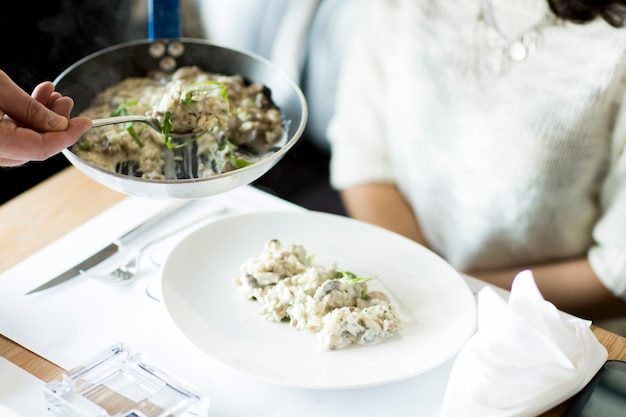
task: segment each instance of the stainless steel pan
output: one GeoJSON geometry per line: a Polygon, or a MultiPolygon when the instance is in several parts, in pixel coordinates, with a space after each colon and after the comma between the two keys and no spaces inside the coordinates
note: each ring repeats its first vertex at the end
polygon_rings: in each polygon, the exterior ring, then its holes
{"type": "Polygon", "coordinates": [[[156,180],[143,179],[119,173],[112,173],[85,161],[68,149],[62,151],[68,160],[81,171],[100,183],[120,192],[141,197],[165,199],[183,199],[202,198],[225,192],[258,179],[277,163],[294,145],[303,133],[307,118],[307,106],[303,95],[298,86],[268,60],[245,51],[220,46],[203,40],[182,38],[176,39],[140,40],[114,46],[92,54],[77,62],[62,73],[54,82],[58,91],[73,98],[75,102],[73,116],[86,108],[97,93],[129,76],[145,76],[152,70],[172,71],[177,67],[195,65],[206,71],[230,75],[239,74],[251,81],[262,83],[270,89],[272,99],[284,115],[286,135],[276,152],[262,160],[244,168],[202,179],[156,180]]]}

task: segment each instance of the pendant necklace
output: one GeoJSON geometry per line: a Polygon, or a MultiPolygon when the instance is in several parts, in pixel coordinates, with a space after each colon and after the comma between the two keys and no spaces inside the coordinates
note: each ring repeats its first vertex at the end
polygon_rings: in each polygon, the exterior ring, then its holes
{"type": "Polygon", "coordinates": [[[536,53],[542,42],[542,31],[547,27],[556,25],[560,20],[548,9],[545,16],[536,23],[516,36],[511,38],[503,32],[495,20],[490,0],[482,0],[478,17],[479,25],[479,33],[478,42],[486,41],[486,47],[479,54],[480,60],[479,64],[480,72],[487,70],[492,74],[499,75],[507,72],[511,64],[523,61],[528,57],[536,53]]]}

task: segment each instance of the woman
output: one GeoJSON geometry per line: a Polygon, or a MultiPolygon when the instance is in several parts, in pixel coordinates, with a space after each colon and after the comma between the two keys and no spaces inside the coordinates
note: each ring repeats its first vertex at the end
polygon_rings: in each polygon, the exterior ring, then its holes
{"type": "Polygon", "coordinates": [[[626,12],[626,1],[592,0],[473,0],[462,2],[399,0],[371,0],[358,2],[358,16],[340,76],[336,113],[328,132],[332,146],[331,179],[351,216],[394,230],[431,248],[458,269],[507,289],[518,271],[531,268],[543,296],[562,310],[593,319],[626,315],[626,155],[623,151],[626,140],[626,29],[621,29],[626,12]]]}

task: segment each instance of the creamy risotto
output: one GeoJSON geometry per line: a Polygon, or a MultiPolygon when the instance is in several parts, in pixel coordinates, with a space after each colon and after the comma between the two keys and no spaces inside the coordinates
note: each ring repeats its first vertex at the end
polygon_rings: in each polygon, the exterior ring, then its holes
{"type": "Polygon", "coordinates": [[[239,292],[246,298],[259,301],[261,309],[260,315],[268,320],[277,322],[288,321],[293,328],[317,334],[319,348],[323,350],[331,350],[343,348],[351,344],[364,345],[376,344],[396,334],[403,326],[402,321],[393,308],[387,295],[379,291],[369,291],[367,282],[374,278],[361,278],[350,272],[337,269],[335,264],[327,267],[314,263],[312,256],[308,256],[305,248],[299,244],[282,245],[280,241],[274,239],[267,242],[260,254],[245,261],[240,268],[241,274],[234,280],[239,292]]]}
{"type": "Polygon", "coordinates": [[[283,122],[279,109],[272,103],[269,90],[259,83],[249,83],[240,76],[229,76],[205,72],[196,67],[182,67],[170,75],[160,73],[153,76],[127,78],[97,95],[89,107],[80,114],[92,118],[97,118],[126,115],[147,115],[157,119],[163,133],[156,132],[144,123],[115,124],[91,129],[72,147],[72,151],[85,160],[107,170],[149,179],[202,178],[244,167],[266,156],[284,135],[283,122]],[[179,143],[168,137],[168,132],[198,132],[199,136],[193,141],[179,143]],[[182,161],[190,158],[194,159],[193,167],[183,166],[182,161]]]}

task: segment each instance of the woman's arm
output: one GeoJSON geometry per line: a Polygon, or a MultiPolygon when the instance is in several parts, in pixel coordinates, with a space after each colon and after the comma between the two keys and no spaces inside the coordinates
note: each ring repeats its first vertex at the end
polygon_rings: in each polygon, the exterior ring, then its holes
{"type": "Polygon", "coordinates": [[[428,246],[421,232],[412,210],[395,185],[386,183],[367,183],[342,190],[340,194],[345,208],[349,216],[373,224],[383,227],[416,241],[424,246],[428,246]]]}
{"type": "Polygon", "coordinates": [[[469,271],[467,274],[502,288],[510,290],[512,282],[517,273],[525,269],[531,270],[537,285],[544,298],[552,303],[561,310],[580,317],[594,320],[622,316],[626,316],[626,303],[621,299],[614,296],[601,282],[597,277],[586,258],[578,258],[570,260],[506,269],[487,271],[469,271]]]}
{"type": "MultiPolygon", "coordinates": [[[[525,269],[532,271],[538,287],[545,299],[553,303],[559,309],[583,318],[600,319],[626,315],[626,303],[612,294],[598,279],[585,257],[563,261],[496,270],[480,271],[467,271],[467,274],[507,290],[510,290],[512,282],[517,273],[525,269]]],[[[351,217],[383,227],[410,238],[427,247],[428,245],[422,234],[418,223],[411,208],[395,185],[384,183],[371,183],[357,186],[341,191],[341,196],[347,212],[351,217]]]]}

